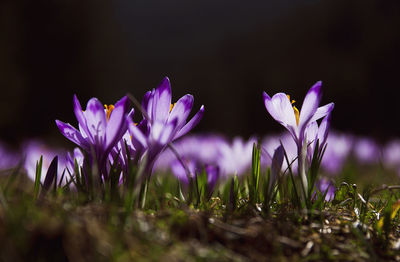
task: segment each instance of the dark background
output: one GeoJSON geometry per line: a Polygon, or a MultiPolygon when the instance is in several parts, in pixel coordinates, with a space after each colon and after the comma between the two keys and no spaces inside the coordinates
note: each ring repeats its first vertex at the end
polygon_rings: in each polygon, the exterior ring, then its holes
{"type": "Polygon", "coordinates": [[[276,0],[272,1],[164,0],[135,1],[131,0],[107,1],[37,0],[33,1],[3,0],[0,4],[0,139],[16,144],[26,138],[38,136],[55,140],[64,140],[57,130],[54,120],[59,119],[76,125],[72,107],[72,96],[76,92],[84,108],[89,98],[95,96],[105,103],[113,103],[129,91],[140,100],[146,91],[157,86],[164,76],[170,76],[174,101],[186,93],[194,94],[196,111],[204,103],[207,112],[196,131],[216,131],[230,136],[239,135],[265,134],[283,130],[267,113],[262,101],[262,91],[272,94],[281,91],[291,94],[299,107],[308,88],[318,80],[323,80],[323,103],[335,102],[333,126],[338,129],[364,135],[370,135],[382,140],[400,135],[400,117],[398,87],[400,52],[400,0],[323,0],[296,1],[276,0]]]}

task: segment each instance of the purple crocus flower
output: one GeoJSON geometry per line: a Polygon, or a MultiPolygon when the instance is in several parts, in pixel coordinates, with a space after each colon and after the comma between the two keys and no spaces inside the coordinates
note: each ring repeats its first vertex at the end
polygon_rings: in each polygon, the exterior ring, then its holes
{"type": "Polygon", "coordinates": [[[300,111],[294,106],[291,105],[296,101],[290,101],[290,97],[284,93],[277,93],[271,98],[265,91],[263,94],[265,106],[267,110],[274,119],[288,129],[288,130],[298,145],[303,146],[305,132],[308,124],[324,117],[332,111],[334,107],[334,103],[330,103],[322,107],[318,107],[322,96],[322,90],[321,92],[322,82],[320,81],[310,88],[304,100],[300,111]]]}
{"type": "Polygon", "coordinates": [[[36,178],[36,164],[40,159],[43,155],[41,182],[43,183],[45,179],[46,174],[51,162],[55,156],[58,156],[58,166],[57,179],[59,184],[64,172],[64,177],[60,184],[65,184],[70,178],[69,174],[66,170],[67,165],[65,161],[66,157],[65,152],[57,150],[50,148],[43,143],[38,141],[31,141],[26,143],[25,143],[23,147],[25,152],[25,161],[24,166],[28,176],[34,182],[36,178]]]}
{"type": "Polygon", "coordinates": [[[290,101],[290,97],[284,93],[280,93],[276,94],[271,98],[267,93],[263,93],[265,107],[272,117],[289,131],[296,143],[297,147],[299,162],[298,168],[302,181],[303,187],[303,191],[307,193],[308,185],[308,181],[306,175],[306,169],[307,148],[304,146],[307,141],[305,141],[306,131],[309,124],[329,114],[333,110],[334,104],[330,103],[319,108],[319,104],[322,96],[321,88],[322,84],[321,80],[311,87],[307,93],[300,111],[295,107],[291,105],[296,101],[290,101]]]}
{"type": "Polygon", "coordinates": [[[373,139],[365,137],[361,137],[363,138],[359,138],[355,141],[354,148],[354,154],[356,158],[360,163],[367,164],[374,164],[378,163],[381,157],[381,150],[379,146],[373,139]]]}
{"type": "MultiPolygon", "coordinates": [[[[78,130],[69,124],[56,120],[56,124],[63,135],[87,152],[93,158],[92,161],[97,161],[99,172],[107,179],[106,163],[107,165],[107,158],[111,150],[121,139],[127,130],[126,118],[128,114],[129,101],[127,97],[124,97],[115,104],[115,106],[104,106],[97,98],[93,98],[88,101],[85,112],[83,111],[79,101],[75,94],[73,100],[74,108],[74,112],[79,124],[79,130],[78,130]]],[[[129,113],[133,115],[133,110],[129,113]]]]}
{"type": "Polygon", "coordinates": [[[147,152],[146,173],[150,174],[157,156],[166,148],[168,144],[183,136],[198,124],[204,113],[204,106],[201,106],[200,110],[195,114],[191,120],[186,122],[193,106],[193,96],[189,94],[183,96],[174,104],[171,103],[171,87],[169,79],[165,77],[159,86],[155,89],[146,93],[143,100],[142,105],[144,111],[144,118],[139,125],[135,125],[130,117],[126,117],[129,123],[129,130],[132,137],[132,143],[140,156],[147,152]]]}

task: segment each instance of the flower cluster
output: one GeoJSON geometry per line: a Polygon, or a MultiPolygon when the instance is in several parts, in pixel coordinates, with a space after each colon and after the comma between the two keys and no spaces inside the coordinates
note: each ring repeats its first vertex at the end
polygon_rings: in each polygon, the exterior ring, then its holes
{"type": "MultiPolygon", "coordinates": [[[[38,141],[24,142],[24,156],[12,152],[0,142],[0,170],[6,170],[23,163],[28,177],[35,181],[38,165],[38,159],[42,158],[41,171],[46,174],[51,161],[58,156],[56,175],[58,185],[73,185],[78,181],[77,174],[88,186],[91,182],[89,177],[94,175],[103,186],[111,180],[120,185],[125,184],[133,167],[137,168],[140,180],[149,180],[154,171],[161,173],[170,172],[186,187],[200,174],[206,174],[208,186],[211,190],[217,185],[217,181],[229,181],[235,176],[240,178],[254,171],[254,147],[260,142],[260,168],[269,174],[267,191],[273,191],[280,177],[289,173],[300,178],[305,198],[315,196],[312,190],[327,191],[326,200],[333,199],[334,185],[331,179],[342,170],[349,158],[355,160],[361,165],[381,164],[388,169],[400,172],[400,140],[393,140],[384,146],[367,137],[361,137],[332,131],[329,136],[331,113],[334,107],[333,102],[319,107],[322,94],[322,83],[318,82],[310,88],[305,97],[301,109],[297,109],[289,95],[280,92],[270,97],[267,93],[263,94],[264,104],[268,113],[289,131],[279,135],[268,135],[263,138],[252,137],[248,139],[237,137],[231,139],[215,134],[184,136],[199,123],[204,114],[204,105],[189,119],[194,103],[194,97],[188,93],[173,103],[171,85],[168,78],[164,78],[158,87],[146,93],[141,103],[137,103],[135,109],[130,105],[133,100],[126,95],[113,105],[104,105],[96,98],[91,98],[83,109],[76,95],[73,98],[73,110],[77,120],[77,127],[56,119],[56,124],[63,135],[78,146],[72,151],[67,153],[61,150],[54,149],[38,141]],[[322,178],[316,180],[313,176],[315,166],[321,167],[322,178]],[[142,118],[138,122],[133,121],[135,112],[140,114],[135,119],[142,118]]],[[[40,183],[44,183],[45,178],[42,174],[40,183]]]]}
{"type": "MultiPolygon", "coordinates": [[[[78,163],[95,168],[99,174],[102,182],[109,180],[110,170],[114,164],[120,164],[122,169],[126,171],[129,162],[133,160],[137,164],[144,162],[146,175],[150,177],[154,163],[158,156],[170,143],[189,132],[192,128],[198,124],[204,113],[203,105],[198,113],[188,122],[186,122],[193,106],[193,96],[188,94],[179,99],[175,104],[171,104],[171,86],[168,78],[164,78],[159,87],[145,94],[142,104],[142,112],[143,118],[138,125],[133,122],[134,109],[131,109],[129,99],[125,96],[113,105],[103,105],[97,98],[93,98],[88,101],[85,111],[81,106],[77,96],[74,96],[73,102],[75,115],[78,121],[78,129],[67,123],[56,120],[56,124],[63,135],[85,152],[85,158],[80,150],[74,150],[74,156],[69,156],[69,164],[74,159],[78,159],[78,163]]],[[[123,176],[118,179],[123,181],[123,176]]]]}

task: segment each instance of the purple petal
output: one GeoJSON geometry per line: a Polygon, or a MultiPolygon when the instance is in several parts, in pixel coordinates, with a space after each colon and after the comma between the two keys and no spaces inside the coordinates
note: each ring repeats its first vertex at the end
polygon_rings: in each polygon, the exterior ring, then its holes
{"type": "Polygon", "coordinates": [[[93,98],[88,101],[86,110],[84,113],[86,120],[88,132],[88,135],[93,137],[93,143],[100,145],[104,143],[104,139],[106,130],[106,124],[107,122],[104,107],[101,103],[97,98],[93,98]]]}
{"type": "Polygon", "coordinates": [[[332,111],[334,107],[334,103],[330,103],[326,105],[318,108],[313,116],[310,121],[315,121],[326,116],[327,115],[332,111]]]}
{"type": "MultiPolygon", "coordinates": [[[[151,91],[146,92],[142,101],[142,106],[143,110],[145,110],[149,118],[150,116],[151,118],[151,114],[153,106],[153,99],[155,90],[154,89],[151,91]]],[[[146,118],[145,114],[144,116],[143,114],[143,118],[146,118]]],[[[151,120],[149,119],[148,119],[149,121],[151,120]]]]}
{"type": "Polygon", "coordinates": [[[128,129],[132,137],[132,142],[136,150],[137,149],[147,148],[147,139],[145,135],[142,132],[133,122],[131,118],[127,117],[126,117],[128,125],[128,129]]]}
{"type": "Polygon", "coordinates": [[[198,124],[202,118],[204,114],[204,106],[202,105],[200,109],[192,118],[192,119],[183,126],[174,137],[174,140],[179,138],[186,134],[198,124]]]}
{"type": "Polygon", "coordinates": [[[80,130],[84,132],[85,135],[91,137],[89,138],[93,139],[87,127],[87,123],[82,108],[78,99],[76,95],[75,94],[73,98],[73,102],[74,112],[76,117],[78,121],[79,127],[80,130]]]}
{"type": "Polygon", "coordinates": [[[151,128],[151,139],[155,142],[162,145],[165,145],[172,141],[172,136],[173,138],[175,128],[177,124],[177,120],[175,118],[174,120],[165,124],[165,123],[158,121],[153,122],[153,124],[151,128]]]}
{"type": "Polygon", "coordinates": [[[296,130],[298,129],[297,126],[294,110],[290,101],[286,94],[282,93],[276,93],[271,99],[264,91],[263,95],[264,99],[264,103],[267,110],[274,119],[288,129],[292,136],[297,140],[298,135],[296,130]]]}
{"type": "Polygon", "coordinates": [[[153,108],[152,113],[152,120],[165,121],[167,120],[169,113],[171,105],[171,89],[170,82],[168,78],[169,77],[165,77],[159,86],[156,90],[154,94],[153,108]]]}
{"type": "Polygon", "coordinates": [[[90,147],[87,141],[84,139],[79,131],[69,124],[63,122],[58,120],[56,120],[56,122],[57,126],[63,135],[71,141],[86,150],[90,150],[90,147]]]}
{"type": "Polygon", "coordinates": [[[329,113],[322,121],[321,123],[318,131],[319,147],[322,148],[325,144],[327,140],[329,132],[331,119],[331,114],[329,113]]]}
{"type": "Polygon", "coordinates": [[[310,122],[307,126],[305,132],[308,142],[313,142],[317,139],[319,128],[318,130],[318,125],[316,121],[312,121],[314,122],[310,122]]]}
{"type": "Polygon", "coordinates": [[[323,82],[319,81],[311,87],[307,93],[302,105],[299,118],[299,128],[301,129],[305,128],[317,110],[319,104],[321,99],[322,94],[321,90],[322,86],[322,83],[323,82]]]}
{"type": "Polygon", "coordinates": [[[115,104],[113,111],[111,112],[109,120],[107,124],[105,136],[106,136],[106,140],[105,145],[106,151],[111,148],[115,146],[115,145],[122,137],[125,133],[127,129],[126,114],[128,110],[129,106],[129,99],[125,96],[115,104]]]}
{"type": "Polygon", "coordinates": [[[220,176],[220,170],[218,166],[212,165],[206,165],[205,168],[205,170],[207,174],[207,190],[208,190],[210,195],[211,195],[214,189],[216,183],[220,176]]]}
{"type": "Polygon", "coordinates": [[[169,121],[176,118],[178,123],[176,128],[181,128],[185,123],[188,117],[193,106],[193,103],[194,99],[192,95],[187,94],[179,99],[176,103],[171,112],[169,116],[169,121]]]}
{"type": "MultiPolygon", "coordinates": [[[[188,175],[184,167],[180,161],[178,160],[174,160],[171,164],[171,170],[175,177],[176,176],[179,180],[180,182],[186,185],[188,185],[189,182],[188,175]]],[[[193,161],[188,161],[184,159],[183,160],[189,170],[192,177],[195,173],[195,165],[193,161]]]]}
{"type": "Polygon", "coordinates": [[[269,183],[269,190],[272,190],[272,187],[279,176],[280,172],[281,171],[284,158],[284,150],[282,145],[279,146],[279,147],[275,149],[272,159],[271,168],[271,175],[269,183]]]}

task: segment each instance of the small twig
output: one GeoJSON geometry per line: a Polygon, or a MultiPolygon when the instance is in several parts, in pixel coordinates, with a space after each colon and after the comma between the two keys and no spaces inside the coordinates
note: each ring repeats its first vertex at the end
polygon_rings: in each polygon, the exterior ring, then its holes
{"type": "Polygon", "coordinates": [[[371,191],[370,195],[373,195],[385,190],[387,190],[400,189],[400,185],[397,185],[389,186],[385,184],[380,187],[371,191]]]}

